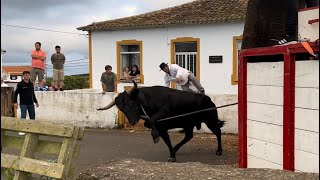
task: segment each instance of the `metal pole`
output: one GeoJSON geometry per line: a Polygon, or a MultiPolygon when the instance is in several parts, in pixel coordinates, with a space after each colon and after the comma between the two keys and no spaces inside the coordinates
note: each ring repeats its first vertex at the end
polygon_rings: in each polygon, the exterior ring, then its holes
{"type": "Polygon", "coordinates": [[[2,52],[3,50],[1,48],[1,80],[3,77],[2,70],[3,72],[2,63],[3,65],[2,60],[2,52]]]}
{"type": "Polygon", "coordinates": [[[1,50],[1,80],[3,77],[3,65],[2,61],[3,57],[2,56],[6,51],[2,49],[1,50]]]}

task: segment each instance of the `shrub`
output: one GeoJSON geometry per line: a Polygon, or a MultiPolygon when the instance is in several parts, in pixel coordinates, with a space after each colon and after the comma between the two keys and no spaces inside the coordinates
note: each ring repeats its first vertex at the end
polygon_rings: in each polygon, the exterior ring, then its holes
{"type": "MultiPolygon", "coordinates": [[[[89,82],[89,75],[82,75],[80,76],[65,76],[64,79],[64,90],[84,89],[86,89],[90,87],[89,82]]],[[[50,86],[53,79],[51,78],[53,77],[50,77],[46,78],[46,85],[49,86],[50,86]]]]}

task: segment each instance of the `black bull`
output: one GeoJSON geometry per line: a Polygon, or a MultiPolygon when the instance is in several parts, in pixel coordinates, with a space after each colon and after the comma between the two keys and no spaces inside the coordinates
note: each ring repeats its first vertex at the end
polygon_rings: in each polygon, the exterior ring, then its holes
{"type": "Polygon", "coordinates": [[[180,147],[193,138],[193,128],[201,129],[201,122],[205,123],[210,130],[216,135],[218,142],[218,147],[215,155],[222,155],[221,132],[220,128],[224,125],[224,122],[218,119],[218,113],[215,105],[208,96],[202,94],[172,89],[161,86],[157,86],[138,88],[135,82],[134,86],[119,94],[110,104],[103,108],[99,108],[98,110],[105,110],[110,108],[115,105],[126,115],[130,124],[134,125],[141,119],[145,120],[144,125],[150,129],[149,119],[145,117],[147,116],[156,123],[156,127],[160,136],[164,141],[168,147],[170,152],[170,156],[169,161],[176,161],[175,156],[180,147]],[[172,146],[168,132],[169,129],[173,129],[176,128],[184,128],[185,138],[173,148],[172,146]],[[199,110],[207,109],[208,108],[215,108],[212,110],[208,111],[164,121],[157,122],[157,120],[199,110]]]}

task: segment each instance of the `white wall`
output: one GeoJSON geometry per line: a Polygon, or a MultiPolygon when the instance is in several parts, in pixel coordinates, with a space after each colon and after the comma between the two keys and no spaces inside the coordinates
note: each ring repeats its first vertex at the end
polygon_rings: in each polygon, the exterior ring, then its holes
{"type": "Polygon", "coordinates": [[[248,63],[247,98],[247,104],[248,102],[247,111],[248,109],[247,115],[248,119],[247,130],[248,166],[250,168],[267,168],[282,169],[283,162],[283,62],[274,62],[270,63],[248,63]]]}
{"type": "Polygon", "coordinates": [[[311,24],[308,23],[310,19],[311,20],[318,19],[319,15],[319,8],[318,8],[316,9],[315,9],[303,11],[298,12],[298,37],[301,38],[306,38],[310,39],[311,42],[316,41],[318,38],[319,40],[319,22],[318,22],[311,24]]]}
{"type": "MultiPolygon", "coordinates": [[[[36,119],[54,122],[72,124],[84,127],[97,128],[117,128],[118,110],[115,106],[109,110],[103,111],[97,111],[97,107],[104,107],[117,96],[113,93],[107,93],[103,96],[99,90],[77,90],[67,91],[69,90],[61,92],[59,91],[36,91],[35,93],[40,106],[36,110],[36,119]]],[[[221,129],[223,133],[238,133],[237,112],[237,105],[218,109],[219,119],[226,121],[224,128],[221,129]]],[[[219,106],[233,103],[237,101],[237,95],[209,95],[213,101],[215,101],[216,106],[219,106]]],[[[202,129],[196,132],[208,133],[212,133],[203,123],[202,129]]],[[[18,117],[20,117],[20,108],[18,110],[18,117]]]]}
{"type": "MultiPolygon", "coordinates": [[[[171,40],[181,37],[187,37],[200,38],[200,76],[201,82],[208,94],[237,94],[237,85],[231,85],[231,83],[233,48],[233,36],[237,36],[242,34],[244,25],[243,23],[215,23],[217,24],[212,24],[176,27],[149,29],[118,31],[102,32],[92,32],[92,39],[93,77],[93,89],[101,89],[100,77],[105,65],[109,64],[113,67],[113,71],[116,72],[117,68],[116,57],[116,41],[129,40],[135,39],[143,42],[143,72],[145,81],[144,86],[160,85],[164,85],[164,73],[159,70],[159,64],[162,62],[170,63],[170,44],[171,40]],[[223,63],[217,63],[209,64],[209,56],[213,55],[223,55],[223,63]]],[[[117,91],[123,91],[124,84],[120,83],[117,91]]]]}
{"type": "MultiPolygon", "coordinates": [[[[224,127],[221,128],[223,134],[224,133],[228,133],[237,134],[238,132],[238,106],[236,105],[232,105],[234,106],[230,106],[217,109],[218,111],[218,115],[220,120],[225,121],[225,123],[224,127]]],[[[208,95],[215,104],[217,107],[238,102],[238,96],[236,95],[210,95],[211,94],[208,95]]],[[[211,133],[211,131],[207,128],[205,124],[203,122],[202,127],[202,129],[198,131],[201,132],[207,132],[211,133]]]]}
{"type": "MultiPolygon", "coordinates": [[[[107,93],[104,95],[93,90],[77,90],[73,91],[36,91],[35,93],[40,106],[36,110],[36,119],[49,121],[61,123],[72,124],[83,127],[100,128],[112,128],[116,127],[117,120],[118,116],[118,111],[115,106],[107,111],[96,111],[97,108],[105,106],[114,99],[114,93],[107,93]]],[[[20,117],[20,108],[17,112],[17,117],[20,117]]]]}
{"type": "MultiPolygon", "coordinates": [[[[248,157],[248,167],[253,168],[268,168],[283,169],[283,78],[283,62],[271,62],[267,63],[248,63],[248,108],[247,106],[248,114],[248,135],[247,139],[248,157]]],[[[319,82],[319,61],[296,61],[296,69],[295,110],[295,171],[319,173],[319,82]]]]}
{"type": "Polygon", "coordinates": [[[295,107],[296,105],[295,112],[295,168],[297,171],[310,172],[314,172],[319,173],[319,61],[296,61],[296,89],[295,100],[296,98],[295,107]]]}

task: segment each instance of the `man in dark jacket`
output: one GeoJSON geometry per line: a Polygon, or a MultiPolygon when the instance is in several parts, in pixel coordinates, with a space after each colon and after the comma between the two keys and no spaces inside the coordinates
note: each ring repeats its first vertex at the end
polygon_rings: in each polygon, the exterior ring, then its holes
{"type": "Polygon", "coordinates": [[[32,82],[30,80],[30,72],[28,71],[24,71],[23,73],[23,77],[22,81],[17,84],[17,86],[16,90],[14,94],[14,107],[18,109],[17,101],[17,97],[19,93],[20,100],[21,118],[26,119],[26,116],[28,110],[29,117],[34,120],[35,118],[35,111],[34,102],[38,108],[39,105],[38,102],[34,93],[34,86],[32,82]]]}

